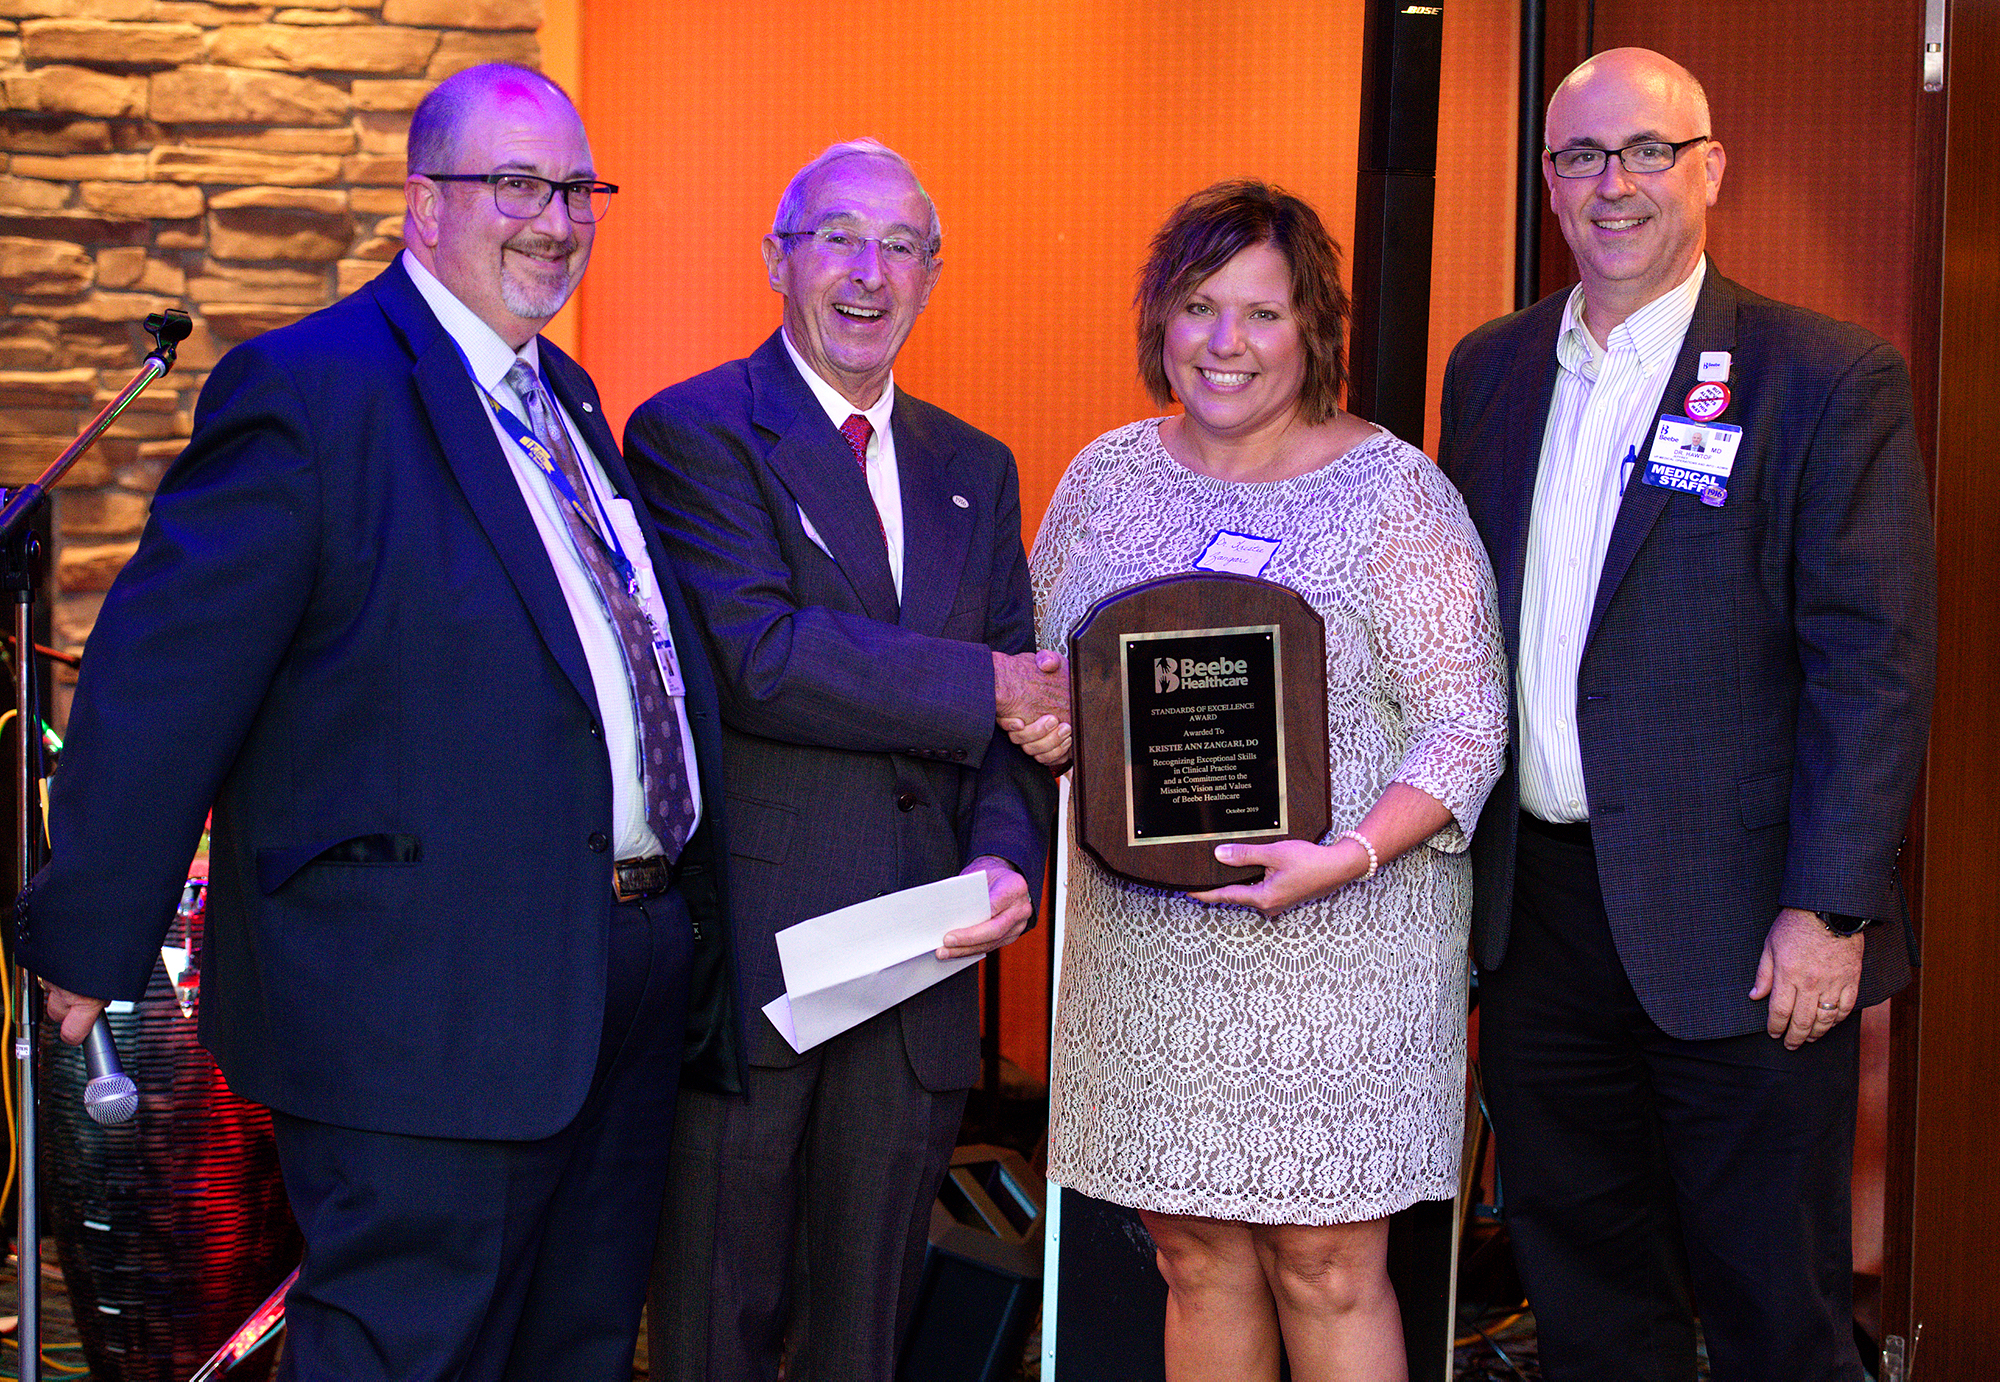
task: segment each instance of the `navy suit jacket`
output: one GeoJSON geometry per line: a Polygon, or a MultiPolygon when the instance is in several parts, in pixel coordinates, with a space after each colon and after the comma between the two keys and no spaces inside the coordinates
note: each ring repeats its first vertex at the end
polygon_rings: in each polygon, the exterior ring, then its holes
{"type": "MultiPolygon", "coordinates": [[[[536,1139],[562,1128],[580,1108],[596,1064],[609,952],[611,783],[592,682],[553,568],[462,358],[399,262],[342,303],[230,351],[203,388],[191,443],[163,480],[138,549],[109,594],[88,645],[52,799],[53,855],[19,909],[22,960],[61,987],[97,997],[137,997],[148,979],[207,813],[214,810],[200,1031],[236,1093],[304,1118],[361,1129],[464,1138],[536,1139]]],[[[663,580],[687,686],[705,807],[683,887],[698,925],[693,1078],[729,1084],[740,1052],[719,867],[723,804],[714,682],[670,580],[663,580]]],[[[544,340],[543,371],[620,493],[636,495],[587,374],[544,340]]]]}
{"type": "MultiPolygon", "coordinates": [[[[1702,352],[1732,352],[1731,405],[1719,420],[1744,429],[1723,506],[1643,483],[1643,452],[1614,522],[1581,660],[1576,715],[1602,894],[1619,953],[1647,1013],[1672,1036],[1698,1040],[1762,1030],[1766,1004],[1747,1000],[1767,931],[1784,905],[1885,920],[1869,933],[1860,1003],[1875,1003],[1905,982],[1911,955],[1895,866],[1926,739],[1935,661],[1935,567],[1924,475],[1915,443],[1907,367],[1892,347],[1863,329],[1760,297],[1723,278],[1711,265],[1658,412],[1680,416],[1702,352]]],[[[1444,385],[1440,462],[1461,490],[1494,563],[1509,665],[1516,664],[1529,511],[1556,373],[1555,344],[1567,290],[1473,332],[1454,349],[1444,385]]],[[[1475,834],[1474,956],[1485,969],[1505,961],[1519,810],[1517,747],[1475,834]]]]}
{"type": "MultiPolygon", "coordinates": [[[[854,458],[774,333],[755,353],[664,390],[633,413],[625,445],[648,491],[721,682],[732,883],[754,1062],[781,1066],[797,1059],[758,1009],[784,990],[773,934],[812,915],[954,874],[979,854],[1006,858],[1039,890],[1055,794],[1051,776],[995,730],[991,649],[1012,653],[1033,647],[1032,599],[1021,540],[1017,474],[1011,453],[996,440],[899,390],[892,419],[903,506],[905,562],[902,601],[897,600],[876,509],[854,458]],[[807,534],[803,512],[825,546],[807,534]]],[[[970,968],[899,1005],[905,1047],[920,1081],[933,1091],[966,1087],[978,1079],[978,995],[970,968]]]]}

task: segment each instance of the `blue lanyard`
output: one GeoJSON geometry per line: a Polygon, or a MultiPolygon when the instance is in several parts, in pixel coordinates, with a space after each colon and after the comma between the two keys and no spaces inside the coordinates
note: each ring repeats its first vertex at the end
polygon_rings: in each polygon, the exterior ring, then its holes
{"type": "MultiPolygon", "coordinates": [[[[636,573],[594,487],[592,496],[602,520],[595,518],[555,460],[549,449],[523,420],[497,400],[473,373],[475,384],[506,432],[543,473],[548,483],[562,501],[566,502],[594,537],[628,591],[637,592],[636,573]]],[[[470,374],[472,366],[462,347],[458,348],[470,374]]],[[[559,414],[555,418],[556,426],[564,425],[559,414]]]]}

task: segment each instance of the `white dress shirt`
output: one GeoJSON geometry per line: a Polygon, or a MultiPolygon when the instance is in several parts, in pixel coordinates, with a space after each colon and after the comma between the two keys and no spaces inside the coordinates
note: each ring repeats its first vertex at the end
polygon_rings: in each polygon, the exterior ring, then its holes
{"type": "Polygon", "coordinates": [[[1604,560],[1624,489],[1641,483],[1652,421],[1660,408],[1662,391],[1681,349],[1705,274],[1705,256],[1686,280],[1612,328],[1602,349],[1585,325],[1582,285],[1568,298],[1556,344],[1557,380],[1545,427],[1533,496],[1521,600],[1517,688],[1520,731],[1520,797],[1522,808],[1542,820],[1563,823],[1587,821],[1589,809],[1575,720],[1578,670],[1604,560]]]}
{"type": "MultiPolygon", "coordinates": [[[[592,577],[575,548],[557,498],[541,468],[525,454],[488,407],[487,414],[548,555],[581,644],[595,692],[612,778],[612,840],[616,859],[657,856],[663,847],[647,821],[633,694],[620,643],[592,577]]],[[[526,406],[504,378],[518,357],[540,374],[538,336],[516,352],[405,250],[402,263],[442,326],[461,348],[478,388],[525,420],[526,406]]],[[[662,632],[668,629],[637,517],[628,500],[616,497],[600,465],[552,388],[549,396],[568,431],[586,478],[610,514],[662,632]]],[[[702,804],[695,766],[696,754],[682,696],[672,696],[698,825],[702,804]]]]}
{"type": "MultiPolygon", "coordinates": [[[[904,557],[903,520],[898,471],[891,422],[895,393],[892,373],[876,403],[865,409],[856,408],[808,365],[781,328],[780,335],[788,355],[837,430],[856,412],[867,418],[873,431],[866,449],[866,481],[878,515],[886,545],[893,582],[899,601],[902,593],[904,557]]],[[[801,510],[810,537],[824,549],[824,543],[801,510]]]]}

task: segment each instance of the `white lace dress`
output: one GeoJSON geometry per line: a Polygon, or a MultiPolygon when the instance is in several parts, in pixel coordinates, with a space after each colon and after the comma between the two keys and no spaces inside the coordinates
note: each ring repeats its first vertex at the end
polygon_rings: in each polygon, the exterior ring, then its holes
{"type": "Polygon", "coordinates": [[[1502,764],[1507,717],[1492,571],[1458,494],[1424,454],[1383,432],[1318,471],[1274,483],[1228,483],[1186,469],[1165,452],[1155,418],[1117,429],[1093,442],[1070,464],[1046,515],[1031,558],[1041,647],[1061,648],[1089,606],[1120,586],[1188,570],[1218,529],[1281,541],[1263,575],[1301,593],[1325,620],[1333,835],[1356,824],[1392,780],[1422,789],[1452,809],[1453,823],[1376,874],[1267,921],[1249,909],[1211,907],[1110,876],[1073,845],[1051,1079],[1048,1177],[1091,1196],[1143,1209],[1254,1222],[1308,1224],[1363,1221],[1455,1192],[1462,1129],[1470,875],[1467,838],[1502,764]]]}

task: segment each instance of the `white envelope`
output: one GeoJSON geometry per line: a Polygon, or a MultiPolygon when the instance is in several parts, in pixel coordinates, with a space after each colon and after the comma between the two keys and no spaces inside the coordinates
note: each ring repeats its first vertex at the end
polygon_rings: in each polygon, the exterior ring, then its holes
{"type": "Polygon", "coordinates": [[[942,962],[934,954],[946,933],[987,919],[990,913],[985,873],[958,875],[846,907],[799,923],[775,934],[787,991],[765,1006],[764,1012],[795,1051],[804,1052],[976,962],[978,955],[942,962]]]}

